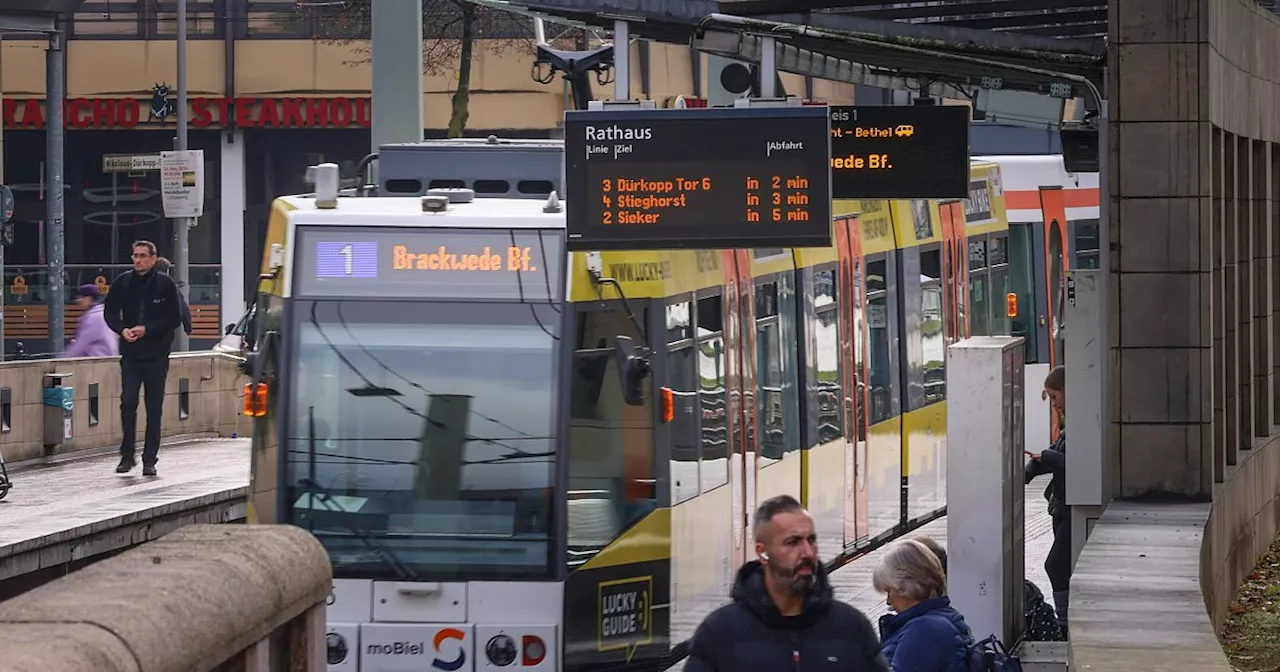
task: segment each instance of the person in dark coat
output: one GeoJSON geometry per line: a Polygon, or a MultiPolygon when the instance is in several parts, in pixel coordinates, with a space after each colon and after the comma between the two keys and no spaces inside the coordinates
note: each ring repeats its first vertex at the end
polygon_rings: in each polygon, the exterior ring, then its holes
{"type": "Polygon", "coordinates": [[[795,498],[783,494],[761,503],[754,516],[753,527],[757,560],[748,561],[739,570],[732,591],[733,602],[710,614],[695,631],[684,671],[694,672],[889,672],[869,619],[849,604],[836,600],[817,552],[817,540],[812,519],[795,498]]]}
{"type": "Polygon", "coordinates": [[[115,472],[127,473],[136,465],[135,449],[138,398],[140,388],[145,387],[146,423],[143,457],[143,475],[155,476],[160,441],[165,387],[174,333],[182,323],[178,288],[171,278],[155,269],[157,255],[155,245],[147,240],[133,243],[133,269],[120,275],[112,282],[104,304],[104,318],[113,332],[120,334],[122,440],[120,450],[122,458],[115,472]]]}
{"type": "Polygon", "coordinates": [[[893,543],[875,568],[872,579],[873,587],[886,595],[886,602],[896,613],[881,617],[881,652],[890,665],[893,672],[969,672],[969,647],[975,642],[972,632],[960,613],[953,608],[947,595],[946,577],[939,560],[929,548],[917,540],[909,539],[893,543]]]}
{"type": "MultiPolygon", "coordinates": [[[[1067,626],[1070,576],[1072,571],[1071,558],[1071,517],[1070,508],[1066,503],[1066,426],[1060,426],[1058,438],[1046,449],[1038,453],[1026,451],[1030,460],[1025,467],[1025,483],[1029,484],[1036,476],[1050,473],[1052,477],[1044,493],[1052,523],[1054,540],[1045,560],[1044,567],[1051,584],[1056,612],[1061,631],[1069,638],[1069,631],[1067,626]]],[[[1050,371],[1045,380],[1043,393],[1060,419],[1065,419],[1065,370],[1059,366],[1050,371]]]]}

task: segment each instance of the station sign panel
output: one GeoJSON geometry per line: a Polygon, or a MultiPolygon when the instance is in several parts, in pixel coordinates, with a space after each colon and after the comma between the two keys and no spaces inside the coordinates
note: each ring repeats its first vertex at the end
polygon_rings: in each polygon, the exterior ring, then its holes
{"type": "Polygon", "coordinates": [[[970,158],[970,109],[962,105],[905,106],[831,106],[830,111],[832,194],[835,199],[963,199],[969,196],[970,158]]]}
{"type": "Polygon", "coordinates": [[[830,132],[826,106],[805,107],[666,110],[594,110],[565,112],[567,246],[569,250],[645,250],[695,248],[825,247],[831,244],[830,132]]]}
{"type": "Polygon", "coordinates": [[[429,227],[300,227],[297,233],[298,262],[291,279],[295,296],[328,297],[367,297],[521,301],[541,302],[558,300],[561,296],[560,273],[563,250],[559,231],[526,229],[452,229],[429,227]]]}

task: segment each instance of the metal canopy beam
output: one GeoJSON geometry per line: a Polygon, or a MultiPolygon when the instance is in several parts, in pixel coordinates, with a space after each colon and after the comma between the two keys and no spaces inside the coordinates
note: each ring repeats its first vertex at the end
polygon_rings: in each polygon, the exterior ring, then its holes
{"type": "Polygon", "coordinates": [[[60,15],[72,12],[80,6],[84,0],[0,0],[0,34],[10,34],[53,33],[57,31],[56,18],[60,15]]]}
{"type": "Polygon", "coordinates": [[[1062,96],[1085,95],[1083,79],[1100,85],[1105,53],[1088,53],[1094,42],[1078,41],[1082,49],[1061,50],[1068,41],[1040,37],[922,24],[907,24],[835,14],[786,15],[797,20],[785,23],[767,19],[698,13],[720,3],[703,0],[476,0],[483,4],[524,13],[537,12],[607,29],[620,17],[631,21],[633,37],[691,46],[709,52],[758,63],[758,40],[751,34],[772,36],[781,49],[794,49],[797,57],[789,60],[786,52],[777,53],[780,70],[846,82],[901,89],[928,86],[933,95],[966,96],[960,88],[1001,88],[1062,96]],[[869,28],[887,25],[921,33],[932,31],[932,39],[896,37],[869,28]],[[850,32],[818,28],[818,22],[850,20],[864,29],[850,32]],[[959,36],[970,34],[988,36],[985,46],[961,39],[945,40],[938,35],[959,36]],[[843,63],[834,69],[838,76],[821,75],[812,68],[833,69],[824,59],[843,63]],[[1033,50],[1026,46],[1028,42],[1058,47],[1058,51],[1033,50]],[[1022,44],[1024,49],[992,47],[1004,37],[1007,45],[1022,44]],[[872,83],[890,80],[898,84],[872,83]]]}
{"type": "Polygon", "coordinates": [[[0,12],[0,34],[29,33],[51,33],[56,31],[55,15],[17,14],[0,12]]]}
{"type": "MultiPolygon", "coordinates": [[[[1085,62],[1105,58],[1105,46],[1101,40],[1060,39],[1007,32],[994,32],[934,23],[912,23],[865,17],[855,13],[790,11],[786,13],[752,17],[763,20],[840,32],[888,42],[896,42],[971,53],[1002,53],[1040,57],[1046,62],[1081,57],[1085,62]]],[[[741,15],[734,10],[739,3],[710,0],[509,0],[511,4],[555,15],[567,15],[606,28],[617,18],[690,27],[700,26],[706,17],[720,13],[741,15]]],[[[956,13],[954,8],[963,7],[963,3],[947,3],[936,6],[939,15],[956,13]]],[[[798,5],[793,2],[786,6],[793,11],[798,5]]],[[[1059,0],[1079,4],[1084,0],[1059,0]]],[[[1089,5],[1096,5],[1103,0],[1093,0],[1089,5]]]]}

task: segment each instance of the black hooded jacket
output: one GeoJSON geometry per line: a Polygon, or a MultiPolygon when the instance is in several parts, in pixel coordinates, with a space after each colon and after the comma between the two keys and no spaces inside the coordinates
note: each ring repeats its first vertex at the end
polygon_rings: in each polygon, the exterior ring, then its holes
{"type": "Polygon", "coordinates": [[[889,666],[880,654],[880,647],[874,628],[865,615],[846,603],[835,600],[824,569],[818,565],[813,586],[800,615],[788,617],[782,615],[774,605],[765,588],[763,569],[758,561],[751,561],[740,567],[732,592],[733,602],[710,614],[697,629],[693,637],[685,672],[889,672],[889,666]]]}

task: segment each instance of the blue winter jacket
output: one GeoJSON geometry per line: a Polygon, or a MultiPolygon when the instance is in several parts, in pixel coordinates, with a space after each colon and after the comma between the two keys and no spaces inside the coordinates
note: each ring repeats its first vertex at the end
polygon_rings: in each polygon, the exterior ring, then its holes
{"type": "Polygon", "coordinates": [[[890,665],[892,672],[968,672],[967,647],[975,640],[962,615],[952,607],[948,596],[923,601],[899,614],[884,615],[880,620],[881,652],[890,665]]]}

